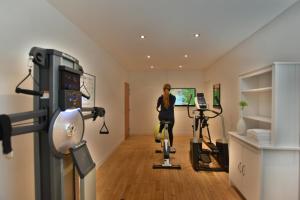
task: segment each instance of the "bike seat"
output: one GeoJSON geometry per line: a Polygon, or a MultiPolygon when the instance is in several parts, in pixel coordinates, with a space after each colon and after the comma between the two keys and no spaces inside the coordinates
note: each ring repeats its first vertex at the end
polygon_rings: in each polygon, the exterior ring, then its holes
{"type": "Polygon", "coordinates": [[[169,121],[167,121],[163,120],[159,122],[162,124],[171,124],[173,122],[169,121]]]}

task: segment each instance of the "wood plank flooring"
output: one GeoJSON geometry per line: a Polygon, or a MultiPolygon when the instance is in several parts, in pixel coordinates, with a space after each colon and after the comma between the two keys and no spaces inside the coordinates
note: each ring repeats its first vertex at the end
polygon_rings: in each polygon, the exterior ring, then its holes
{"type": "Polygon", "coordinates": [[[155,143],[152,136],[131,136],[118,147],[118,148],[102,166],[97,171],[97,200],[207,200],[237,200],[242,199],[232,186],[230,186],[227,173],[219,172],[194,172],[189,161],[189,137],[175,136],[174,145],[177,151],[175,155],[171,155],[172,157],[171,162],[181,164],[183,170],[152,170],[152,164],[161,162],[162,158],[162,154],[156,154],[154,149],[160,149],[160,145],[155,143]]]}

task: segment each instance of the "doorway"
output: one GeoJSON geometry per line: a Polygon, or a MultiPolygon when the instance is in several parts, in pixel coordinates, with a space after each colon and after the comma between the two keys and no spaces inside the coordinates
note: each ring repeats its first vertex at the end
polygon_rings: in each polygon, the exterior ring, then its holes
{"type": "Polygon", "coordinates": [[[126,140],[129,136],[130,135],[129,118],[130,115],[129,114],[130,110],[129,97],[130,94],[129,83],[126,82],[124,83],[125,97],[124,107],[125,111],[124,109],[125,117],[125,138],[126,140]]]}

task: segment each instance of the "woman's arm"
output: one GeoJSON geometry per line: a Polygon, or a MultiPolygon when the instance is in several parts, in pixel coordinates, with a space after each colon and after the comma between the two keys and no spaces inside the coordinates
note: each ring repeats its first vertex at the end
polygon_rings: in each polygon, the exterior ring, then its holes
{"type": "Polygon", "coordinates": [[[173,107],[175,106],[176,98],[173,94],[171,99],[170,97],[170,106],[173,107]]]}
{"type": "Polygon", "coordinates": [[[157,110],[159,112],[160,112],[159,108],[161,105],[161,98],[159,97],[157,101],[156,111],[157,110]]]}

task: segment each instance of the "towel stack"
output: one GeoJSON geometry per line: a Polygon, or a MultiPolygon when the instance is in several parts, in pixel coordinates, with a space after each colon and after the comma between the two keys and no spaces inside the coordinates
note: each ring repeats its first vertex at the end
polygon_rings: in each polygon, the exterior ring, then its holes
{"type": "Polygon", "coordinates": [[[254,140],[260,144],[263,144],[270,143],[270,137],[271,131],[268,129],[248,129],[247,132],[247,137],[248,137],[254,140]]]}

